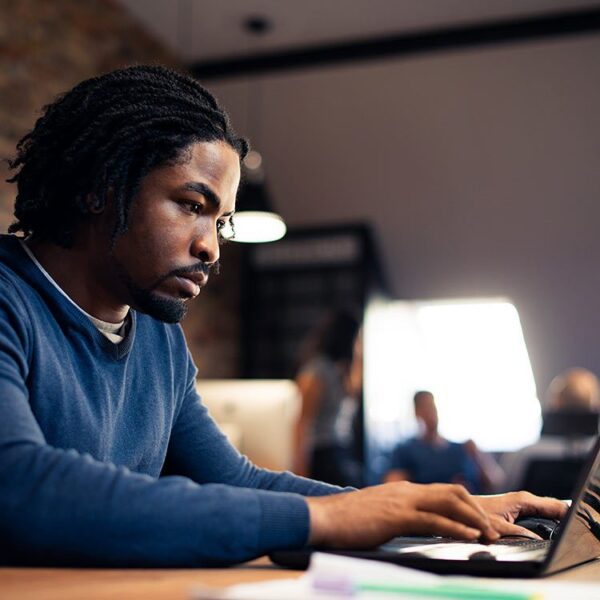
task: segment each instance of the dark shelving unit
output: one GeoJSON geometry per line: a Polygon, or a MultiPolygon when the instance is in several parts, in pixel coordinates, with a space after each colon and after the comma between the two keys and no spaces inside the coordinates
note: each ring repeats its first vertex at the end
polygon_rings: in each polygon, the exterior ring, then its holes
{"type": "Polygon", "coordinates": [[[242,376],[250,378],[289,378],[294,376],[301,344],[306,335],[329,308],[350,307],[362,313],[370,296],[375,293],[385,292],[387,288],[371,231],[365,223],[325,227],[291,229],[281,241],[253,246],[244,253],[242,293],[242,376]]]}

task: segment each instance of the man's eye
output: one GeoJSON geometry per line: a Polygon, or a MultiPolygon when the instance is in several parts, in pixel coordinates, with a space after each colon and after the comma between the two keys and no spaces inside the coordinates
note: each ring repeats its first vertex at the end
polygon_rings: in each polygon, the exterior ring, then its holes
{"type": "Polygon", "coordinates": [[[200,214],[202,211],[202,205],[196,202],[186,200],[179,203],[186,210],[191,213],[196,214],[200,214]]]}

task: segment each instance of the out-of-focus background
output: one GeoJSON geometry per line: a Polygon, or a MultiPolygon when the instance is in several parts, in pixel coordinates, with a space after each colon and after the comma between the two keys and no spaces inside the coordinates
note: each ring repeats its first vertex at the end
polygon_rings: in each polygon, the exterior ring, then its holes
{"type": "MultiPolygon", "coordinates": [[[[274,210],[284,218],[289,232],[280,242],[257,245],[229,244],[223,248],[223,270],[192,307],[183,324],[202,379],[293,379],[303,337],[329,306],[351,305],[365,321],[365,400],[356,434],[375,465],[395,438],[414,433],[411,398],[416,389],[435,388],[443,431],[451,439],[472,439],[491,452],[515,450],[538,439],[546,388],[555,375],[575,365],[600,374],[600,269],[600,168],[600,2],[569,0],[341,0],[290,2],[267,0],[0,0],[0,156],[11,157],[17,140],[32,127],[41,107],[82,79],[133,63],[158,63],[189,71],[211,90],[228,110],[235,126],[261,154],[274,210]]],[[[0,188],[0,226],[4,231],[12,219],[13,186],[4,183],[9,171],[2,165],[0,188]]]]}

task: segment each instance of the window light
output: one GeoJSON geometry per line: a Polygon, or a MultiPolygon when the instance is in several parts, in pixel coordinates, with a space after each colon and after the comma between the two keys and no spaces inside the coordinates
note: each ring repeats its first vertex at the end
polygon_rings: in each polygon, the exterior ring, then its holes
{"type": "Polygon", "coordinates": [[[434,392],[438,408],[440,434],[454,441],[473,439],[483,450],[498,451],[514,450],[538,440],[541,422],[541,412],[530,362],[517,310],[507,299],[473,299],[467,300],[417,302],[378,302],[369,307],[365,321],[365,390],[367,426],[370,434],[388,439],[379,441],[385,444],[414,434],[416,430],[412,400],[415,391],[424,389],[434,392]]]}

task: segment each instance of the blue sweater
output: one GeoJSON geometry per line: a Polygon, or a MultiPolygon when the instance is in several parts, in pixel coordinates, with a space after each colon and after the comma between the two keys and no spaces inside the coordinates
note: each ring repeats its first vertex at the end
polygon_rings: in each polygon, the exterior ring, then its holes
{"type": "Polygon", "coordinates": [[[179,325],[164,324],[133,310],[130,331],[120,345],[113,344],[50,283],[13,236],[0,236],[0,564],[100,565],[113,566],[187,566],[220,565],[243,561],[279,549],[300,547],[306,543],[309,530],[308,508],[303,496],[336,493],[341,489],[283,473],[258,469],[230,445],[206,411],[195,391],[196,372],[179,325]]]}

